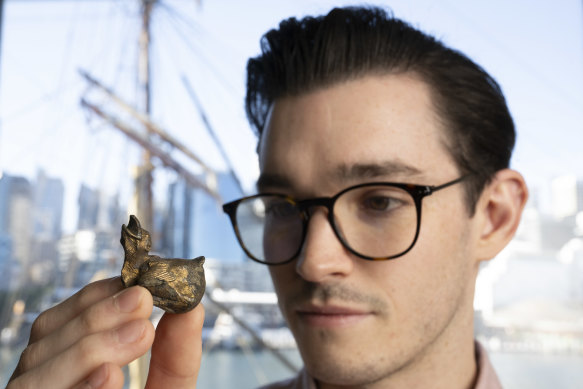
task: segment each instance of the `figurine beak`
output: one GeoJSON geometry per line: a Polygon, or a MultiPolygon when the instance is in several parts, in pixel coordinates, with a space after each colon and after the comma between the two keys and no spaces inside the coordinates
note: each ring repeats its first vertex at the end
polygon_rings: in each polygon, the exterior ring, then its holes
{"type": "Polygon", "coordinates": [[[127,228],[126,225],[122,225],[122,232],[134,238],[135,239],[140,240],[142,239],[141,228],[139,221],[136,216],[132,215],[131,214],[130,219],[127,228]]]}

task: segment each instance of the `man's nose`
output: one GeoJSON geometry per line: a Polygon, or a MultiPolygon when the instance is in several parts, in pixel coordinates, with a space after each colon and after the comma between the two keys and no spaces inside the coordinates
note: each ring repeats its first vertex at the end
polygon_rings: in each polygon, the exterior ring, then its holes
{"type": "Polygon", "coordinates": [[[335,234],[333,229],[328,220],[327,209],[320,207],[312,209],[310,219],[308,223],[305,240],[303,246],[296,263],[296,270],[299,275],[307,281],[314,282],[323,282],[331,278],[347,276],[352,271],[354,263],[351,255],[344,247],[335,234]]]}

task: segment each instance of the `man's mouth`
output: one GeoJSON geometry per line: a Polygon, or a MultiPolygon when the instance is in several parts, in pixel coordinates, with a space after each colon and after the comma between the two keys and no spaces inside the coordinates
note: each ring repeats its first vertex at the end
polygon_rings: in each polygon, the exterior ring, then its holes
{"type": "Polygon", "coordinates": [[[372,316],[374,312],[356,308],[333,305],[325,305],[321,306],[317,305],[307,304],[299,307],[295,310],[297,317],[306,324],[310,326],[329,328],[345,327],[356,324],[372,316]]]}

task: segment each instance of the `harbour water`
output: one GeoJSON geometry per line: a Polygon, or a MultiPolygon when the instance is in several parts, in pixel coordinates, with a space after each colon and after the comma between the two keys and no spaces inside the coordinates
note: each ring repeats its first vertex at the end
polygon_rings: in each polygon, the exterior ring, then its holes
{"type": "Polygon", "coordinates": [[[583,355],[565,355],[489,352],[490,358],[499,377],[503,385],[504,389],[547,389],[551,388],[562,389],[579,389],[583,388],[583,355]]]}
{"type": "MultiPolygon", "coordinates": [[[[291,377],[295,374],[277,360],[270,352],[264,350],[247,352],[239,350],[226,350],[216,349],[204,354],[197,384],[197,389],[242,388],[256,388],[268,383],[291,377]]],[[[302,363],[297,350],[284,350],[283,352],[295,366],[301,367],[302,363]]]]}
{"type": "MultiPolygon", "coordinates": [[[[491,352],[490,357],[505,389],[547,389],[551,388],[564,389],[583,389],[583,356],[577,355],[557,355],[491,352]]],[[[292,374],[267,352],[255,352],[251,359],[240,351],[234,351],[216,350],[205,356],[202,367],[197,388],[202,389],[209,389],[256,388],[266,383],[288,377],[292,374]],[[263,376],[254,374],[259,370],[263,371],[263,376]]],[[[296,351],[289,351],[288,355],[295,361],[301,364],[299,356],[296,351]]]]}
{"type": "MultiPolygon", "coordinates": [[[[511,353],[490,352],[490,357],[505,389],[546,389],[550,388],[567,389],[581,389],[583,385],[583,355],[562,355],[511,353]]],[[[215,349],[204,353],[197,388],[202,389],[247,389],[256,388],[264,384],[292,376],[292,373],[267,351],[258,350],[248,351],[215,349]]],[[[16,363],[17,353],[13,349],[11,353],[5,349],[0,352],[0,387],[4,387],[16,363]]],[[[283,353],[300,367],[301,361],[296,350],[288,350],[283,353]]]]}

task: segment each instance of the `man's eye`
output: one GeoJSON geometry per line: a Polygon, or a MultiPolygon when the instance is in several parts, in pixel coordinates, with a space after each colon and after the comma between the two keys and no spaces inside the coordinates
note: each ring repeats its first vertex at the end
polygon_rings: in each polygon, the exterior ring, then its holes
{"type": "Polygon", "coordinates": [[[389,210],[397,206],[398,206],[398,200],[389,197],[381,196],[375,196],[373,197],[369,197],[364,200],[363,204],[363,208],[376,211],[384,211],[389,210]]]}

